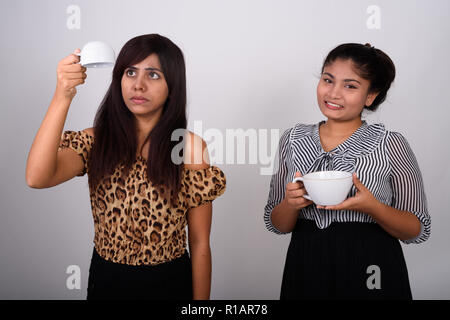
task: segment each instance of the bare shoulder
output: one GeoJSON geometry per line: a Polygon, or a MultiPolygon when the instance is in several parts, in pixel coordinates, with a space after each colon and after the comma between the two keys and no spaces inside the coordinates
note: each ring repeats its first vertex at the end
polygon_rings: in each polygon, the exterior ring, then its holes
{"type": "Polygon", "coordinates": [[[194,133],[188,130],[186,134],[186,139],[184,157],[184,164],[186,169],[196,170],[201,169],[207,168],[210,166],[209,161],[209,155],[206,142],[199,136],[194,133]]]}
{"type": "Polygon", "coordinates": [[[81,131],[88,133],[90,136],[94,137],[94,128],[92,127],[90,128],[88,128],[81,131]]]}

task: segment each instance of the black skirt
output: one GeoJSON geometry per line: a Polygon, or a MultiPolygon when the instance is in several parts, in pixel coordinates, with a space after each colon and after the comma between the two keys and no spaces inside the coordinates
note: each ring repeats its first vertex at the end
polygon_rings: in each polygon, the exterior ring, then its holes
{"type": "Polygon", "coordinates": [[[354,222],[333,223],[325,229],[319,229],[313,220],[297,220],[288,250],[283,276],[280,299],[412,299],[407,269],[400,243],[377,224],[354,222]]]}
{"type": "Polygon", "coordinates": [[[171,261],[152,266],[135,266],[116,263],[103,259],[94,248],[89,273],[87,296],[87,300],[118,299],[124,300],[133,299],[172,300],[192,300],[192,282],[191,263],[187,251],[180,257],[171,261]]]}

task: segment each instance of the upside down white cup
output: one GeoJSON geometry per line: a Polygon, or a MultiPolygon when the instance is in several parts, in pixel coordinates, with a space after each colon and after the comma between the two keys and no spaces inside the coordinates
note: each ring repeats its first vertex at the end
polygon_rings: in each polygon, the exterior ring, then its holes
{"type": "Polygon", "coordinates": [[[80,63],[83,67],[90,68],[95,68],[110,67],[114,65],[115,61],[115,55],[114,51],[110,46],[103,42],[99,41],[93,41],[85,44],[82,49],[80,53],[76,54],[80,57],[80,63]]]}
{"type": "Polygon", "coordinates": [[[353,184],[352,177],[352,173],[343,171],[320,171],[309,173],[302,177],[298,177],[294,178],[293,182],[302,181],[308,194],[303,196],[305,198],[312,201],[316,204],[325,206],[330,205],[337,205],[345,200],[353,184]]]}

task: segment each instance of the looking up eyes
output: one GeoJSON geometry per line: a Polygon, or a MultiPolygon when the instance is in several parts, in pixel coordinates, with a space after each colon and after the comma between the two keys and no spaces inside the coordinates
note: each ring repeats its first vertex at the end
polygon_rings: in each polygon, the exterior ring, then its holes
{"type": "MultiPolygon", "coordinates": [[[[150,78],[156,80],[161,78],[159,74],[157,72],[153,71],[149,71],[148,74],[150,78]]],[[[136,73],[136,71],[132,69],[127,69],[125,72],[125,74],[129,77],[134,77],[136,73]]]]}

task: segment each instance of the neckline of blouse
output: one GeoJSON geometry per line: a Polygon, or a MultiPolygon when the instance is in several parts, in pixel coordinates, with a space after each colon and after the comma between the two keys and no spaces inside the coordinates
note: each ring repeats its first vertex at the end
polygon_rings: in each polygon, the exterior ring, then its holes
{"type": "Polygon", "coordinates": [[[324,150],[321,142],[320,137],[319,129],[320,125],[326,122],[323,120],[316,124],[313,131],[312,137],[318,147],[318,152],[326,154],[334,154],[339,153],[346,149],[360,139],[360,137],[362,134],[369,126],[365,120],[363,120],[361,126],[349,137],[344,141],[340,144],[328,152],[324,150]]]}

